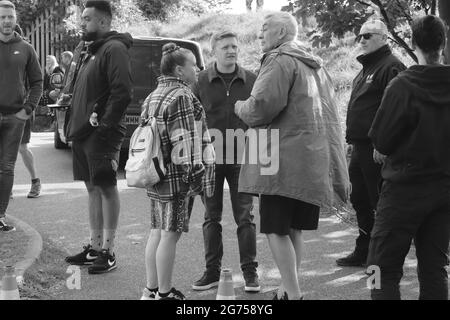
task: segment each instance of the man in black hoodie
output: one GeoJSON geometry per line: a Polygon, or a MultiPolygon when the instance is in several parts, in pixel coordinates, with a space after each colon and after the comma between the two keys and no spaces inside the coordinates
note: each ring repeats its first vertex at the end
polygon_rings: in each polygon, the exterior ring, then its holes
{"type": "Polygon", "coordinates": [[[419,62],[402,73],[390,83],[387,88],[369,134],[376,149],[387,156],[382,171],[383,183],[370,245],[368,264],[379,266],[381,273],[381,281],[379,288],[372,289],[372,299],[400,299],[399,283],[403,274],[403,265],[413,238],[418,262],[417,270],[420,284],[420,294],[419,299],[448,300],[448,276],[446,268],[448,264],[448,251],[450,236],[450,67],[440,63],[441,55],[446,43],[446,27],[440,19],[434,16],[426,16],[415,20],[412,24],[412,43],[419,62]]]}
{"type": "Polygon", "coordinates": [[[14,180],[14,169],[25,124],[42,95],[42,75],[36,52],[30,44],[25,41],[14,31],[16,24],[17,18],[14,4],[8,1],[0,1],[0,232],[14,231],[14,227],[6,224],[5,217],[14,180]],[[29,95],[27,89],[27,80],[29,87],[29,95]]]}
{"type": "Polygon", "coordinates": [[[374,221],[374,213],[379,195],[379,185],[381,181],[381,167],[380,163],[384,157],[373,148],[368,136],[368,132],[380,103],[387,84],[400,72],[406,68],[392,53],[387,43],[387,37],[388,31],[386,26],[381,20],[368,20],[361,28],[357,41],[359,41],[364,54],[356,58],[364,67],[354,80],[352,92],[347,112],[347,124],[346,139],[351,151],[351,158],[349,168],[349,172],[352,189],[350,200],[356,212],[359,230],[359,236],[356,241],[356,247],[351,254],[336,261],[339,266],[365,266],[367,258],[370,236],[374,221]]]}
{"type": "Polygon", "coordinates": [[[68,124],[68,139],[72,140],[74,179],[84,181],[89,195],[90,244],[84,247],[84,252],[65,258],[68,263],[78,265],[92,264],[87,271],[92,274],[109,272],[117,267],[115,255],[113,251],[115,235],[118,223],[120,204],[116,177],[118,166],[120,148],[125,136],[124,114],[131,100],[132,90],[130,59],[128,51],[132,44],[132,37],[128,34],[120,34],[111,30],[112,10],[109,1],[87,1],[83,12],[81,25],[84,41],[92,41],[86,54],[80,62],[81,66],[76,79],[72,98],[70,120],[68,124]]]}

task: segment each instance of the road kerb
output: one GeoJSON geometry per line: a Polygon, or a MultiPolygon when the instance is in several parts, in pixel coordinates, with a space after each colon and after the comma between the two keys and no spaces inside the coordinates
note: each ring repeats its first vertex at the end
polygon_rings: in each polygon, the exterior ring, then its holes
{"type": "Polygon", "coordinates": [[[22,230],[29,238],[27,247],[26,252],[22,260],[15,264],[15,268],[17,279],[19,286],[23,281],[23,277],[26,270],[32,266],[34,262],[38,259],[42,251],[43,247],[43,241],[41,235],[32,227],[28,224],[14,216],[8,215],[8,217],[12,222],[15,225],[22,230]]]}

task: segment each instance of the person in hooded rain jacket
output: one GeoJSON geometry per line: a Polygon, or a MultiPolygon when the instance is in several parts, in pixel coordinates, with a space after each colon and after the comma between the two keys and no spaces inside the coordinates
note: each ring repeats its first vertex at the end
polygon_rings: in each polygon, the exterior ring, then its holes
{"type": "Polygon", "coordinates": [[[260,71],[249,99],[245,101],[238,101],[235,106],[235,113],[251,128],[247,133],[246,152],[241,171],[239,185],[240,192],[260,195],[261,232],[267,235],[272,254],[280,271],[282,282],[275,299],[301,299],[302,295],[298,281],[298,271],[300,267],[303,230],[317,230],[320,208],[342,207],[346,203],[349,191],[349,182],[344,147],[343,135],[331,81],[320,59],[311,55],[295,41],[298,33],[298,24],[289,13],[279,13],[266,15],[259,37],[264,54],[260,71]]]}

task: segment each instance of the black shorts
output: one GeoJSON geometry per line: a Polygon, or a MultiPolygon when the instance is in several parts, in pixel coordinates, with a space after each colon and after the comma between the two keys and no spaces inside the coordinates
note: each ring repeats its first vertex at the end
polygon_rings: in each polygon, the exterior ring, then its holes
{"type": "Polygon", "coordinates": [[[27,144],[30,142],[31,134],[31,119],[28,119],[25,124],[25,125],[22,137],[21,144],[27,144]]]}
{"type": "Polygon", "coordinates": [[[317,230],[319,221],[320,207],[295,199],[274,195],[260,195],[260,214],[261,218],[260,225],[260,232],[266,234],[289,235],[290,229],[303,230],[317,230]]]}
{"type": "Polygon", "coordinates": [[[111,132],[107,140],[101,137],[94,131],[86,140],[80,141],[73,141],[72,145],[73,159],[73,168],[74,180],[89,182],[93,185],[98,186],[113,186],[117,185],[117,172],[119,164],[120,149],[124,138],[124,134],[118,131],[111,132]]]}

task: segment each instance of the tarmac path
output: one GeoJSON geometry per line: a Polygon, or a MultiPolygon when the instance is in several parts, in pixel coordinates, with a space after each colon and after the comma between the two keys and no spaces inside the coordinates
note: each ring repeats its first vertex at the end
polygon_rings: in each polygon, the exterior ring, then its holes
{"type": "MultiPolygon", "coordinates": [[[[53,148],[53,133],[32,133],[31,148],[36,158],[38,174],[43,184],[42,196],[37,199],[26,199],[29,188],[29,177],[20,156],[17,163],[14,190],[14,199],[9,206],[9,213],[23,220],[35,228],[42,236],[50,239],[69,253],[77,253],[88,240],[87,195],[83,183],[73,181],[71,154],[71,150],[57,150],[53,148]]],[[[119,185],[121,200],[121,208],[120,225],[116,240],[116,254],[118,261],[118,268],[112,273],[101,275],[88,275],[86,268],[82,268],[81,279],[81,290],[66,290],[55,299],[68,300],[139,299],[145,284],[144,252],[149,230],[148,198],[143,190],[127,188],[122,171],[119,185]]],[[[357,229],[342,222],[333,216],[321,218],[318,232],[305,232],[305,255],[301,266],[300,284],[307,300],[363,300],[370,299],[366,276],[362,268],[344,268],[336,266],[335,259],[347,254],[352,250],[357,229]]],[[[246,294],[243,290],[244,281],[240,272],[236,228],[232,217],[229,194],[225,192],[223,223],[224,254],[223,267],[232,268],[235,287],[236,299],[272,299],[273,292],[280,282],[280,276],[274,263],[265,236],[259,233],[259,218],[257,202],[255,198],[255,221],[257,225],[257,243],[260,280],[263,289],[257,294],[246,294]]],[[[202,275],[204,270],[202,227],[204,209],[200,199],[196,199],[194,210],[192,215],[189,233],[183,235],[178,245],[173,284],[191,300],[215,299],[216,290],[197,292],[191,289],[191,284],[202,275]]],[[[405,275],[402,281],[403,299],[418,299],[418,284],[415,272],[416,264],[413,247],[404,266],[405,275]]]]}

